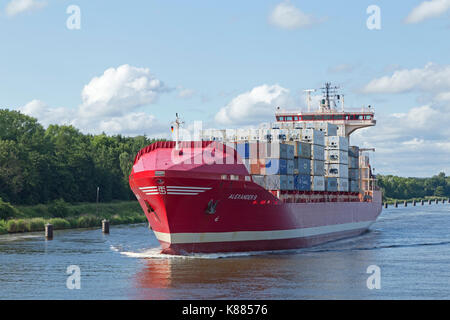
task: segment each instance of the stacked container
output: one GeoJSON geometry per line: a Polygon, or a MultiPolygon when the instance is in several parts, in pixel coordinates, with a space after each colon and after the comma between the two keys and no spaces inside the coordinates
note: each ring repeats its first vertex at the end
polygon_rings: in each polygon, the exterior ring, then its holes
{"type": "Polygon", "coordinates": [[[360,179],[359,158],[359,147],[355,146],[351,146],[348,151],[349,173],[349,191],[352,192],[359,192],[360,179]]]}
{"type": "Polygon", "coordinates": [[[311,177],[311,191],[325,191],[324,169],[325,167],[325,152],[324,154],[325,148],[325,134],[322,132],[314,129],[308,128],[309,124],[306,124],[307,129],[302,130],[302,142],[308,142],[311,146],[311,169],[310,173],[311,177]]]}
{"type": "Polygon", "coordinates": [[[328,136],[325,138],[326,146],[326,153],[325,175],[327,183],[328,191],[333,191],[348,192],[349,188],[348,149],[348,138],[335,135],[333,136],[328,136]]]}

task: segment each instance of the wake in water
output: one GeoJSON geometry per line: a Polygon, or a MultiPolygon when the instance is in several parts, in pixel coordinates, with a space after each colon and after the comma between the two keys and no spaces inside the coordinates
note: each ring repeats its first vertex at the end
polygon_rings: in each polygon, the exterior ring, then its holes
{"type": "Polygon", "coordinates": [[[266,251],[237,252],[211,253],[193,253],[185,255],[174,255],[161,253],[161,248],[158,247],[156,248],[145,249],[140,251],[123,251],[113,246],[110,246],[111,250],[119,253],[126,256],[134,258],[147,259],[212,259],[233,258],[255,256],[261,255],[276,254],[283,254],[296,253],[302,249],[288,250],[266,251]]]}

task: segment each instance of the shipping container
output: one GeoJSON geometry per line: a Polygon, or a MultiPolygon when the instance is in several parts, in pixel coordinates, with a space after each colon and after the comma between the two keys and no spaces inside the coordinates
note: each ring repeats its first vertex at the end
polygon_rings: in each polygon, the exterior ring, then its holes
{"type": "Polygon", "coordinates": [[[293,129],[289,131],[288,138],[287,140],[290,141],[301,141],[301,137],[302,131],[301,129],[293,129]]]}
{"type": "Polygon", "coordinates": [[[315,129],[320,131],[324,133],[326,137],[327,136],[336,136],[338,127],[337,125],[329,123],[330,122],[315,122],[315,129]]]}
{"type": "Polygon", "coordinates": [[[338,191],[343,192],[348,192],[349,190],[349,180],[345,178],[338,178],[337,181],[338,187],[338,191]]]}
{"type": "Polygon", "coordinates": [[[309,174],[305,175],[300,174],[298,175],[294,175],[294,190],[303,191],[310,191],[311,189],[311,178],[309,174]]]}
{"type": "Polygon", "coordinates": [[[349,191],[352,192],[357,192],[361,191],[359,189],[359,181],[355,181],[351,180],[349,182],[349,191]]]}
{"type": "Polygon", "coordinates": [[[311,158],[314,160],[318,160],[325,161],[325,147],[320,145],[312,144],[311,147],[311,158]]]}
{"type": "Polygon", "coordinates": [[[349,157],[359,158],[359,147],[355,146],[349,146],[348,153],[349,153],[349,157]]]}
{"type": "Polygon", "coordinates": [[[292,190],[296,189],[294,187],[294,176],[292,175],[287,175],[287,186],[286,190],[292,190]]]}
{"type": "Polygon", "coordinates": [[[311,160],[302,158],[298,158],[294,159],[294,169],[298,171],[296,172],[301,175],[310,175],[311,173],[311,160]]]}
{"type": "Polygon", "coordinates": [[[314,176],[324,176],[325,172],[325,162],[320,160],[311,160],[311,175],[314,176]]]}
{"type": "Polygon", "coordinates": [[[304,122],[295,122],[294,125],[294,129],[306,129],[306,126],[304,122]]]}
{"type": "Polygon", "coordinates": [[[260,186],[264,188],[266,188],[265,181],[265,176],[263,175],[252,175],[252,181],[260,186]]]}
{"type": "Polygon", "coordinates": [[[311,176],[311,190],[314,191],[325,191],[325,181],[323,176],[311,176]]]}
{"type": "Polygon", "coordinates": [[[288,190],[288,176],[286,175],[266,175],[265,178],[265,185],[267,190],[288,190]]]}
{"type": "Polygon", "coordinates": [[[340,178],[344,178],[348,179],[348,175],[349,173],[348,169],[348,165],[344,164],[326,163],[325,168],[326,166],[325,175],[327,176],[340,178]]]}
{"type": "Polygon", "coordinates": [[[294,173],[295,163],[294,165],[294,160],[287,160],[287,174],[289,175],[293,175],[294,173]]]}
{"type": "Polygon", "coordinates": [[[336,177],[325,177],[325,181],[326,191],[333,192],[339,191],[338,190],[338,182],[336,177]]]}
{"type": "Polygon", "coordinates": [[[312,158],[311,157],[311,144],[305,142],[297,141],[290,141],[285,143],[291,145],[294,147],[294,157],[298,157],[308,159],[312,158]]]}
{"type": "Polygon", "coordinates": [[[348,165],[349,163],[349,168],[351,168],[358,169],[359,167],[359,160],[358,158],[350,157],[349,156],[349,161],[348,165]]]}
{"type": "Polygon", "coordinates": [[[284,159],[274,158],[267,158],[263,160],[260,161],[264,161],[264,166],[261,171],[262,174],[271,175],[286,175],[287,173],[287,164],[288,160],[284,159]]]}
{"type": "Polygon", "coordinates": [[[335,149],[342,150],[346,152],[348,152],[348,138],[339,136],[328,136],[330,137],[325,137],[325,141],[327,149],[335,149]]]}
{"type": "Polygon", "coordinates": [[[312,144],[324,146],[325,144],[325,137],[323,132],[317,130],[311,129],[304,129],[306,130],[302,130],[302,141],[311,143],[312,144]]]}
{"type": "Polygon", "coordinates": [[[348,152],[336,149],[332,149],[328,150],[329,149],[325,150],[325,161],[327,161],[329,163],[335,163],[348,164],[348,152]]]}
{"type": "Polygon", "coordinates": [[[356,168],[349,168],[349,179],[351,180],[355,180],[355,181],[359,180],[359,170],[358,168],[354,169],[356,168]]]}
{"type": "Polygon", "coordinates": [[[361,155],[360,159],[359,157],[360,163],[360,167],[369,167],[370,161],[369,162],[369,157],[365,155],[361,155]]]}
{"type": "Polygon", "coordinates": [[[286,144],[277,142],[271,142],[273,143],[266,142],[268,143],[260,143],[258,148],[263,149],[259,151],[260,158],[262,155],[266,155],[263,157],[272,158],[289,159],[293,159],[294,157],[294,147],[291,145],[286,144]]]}

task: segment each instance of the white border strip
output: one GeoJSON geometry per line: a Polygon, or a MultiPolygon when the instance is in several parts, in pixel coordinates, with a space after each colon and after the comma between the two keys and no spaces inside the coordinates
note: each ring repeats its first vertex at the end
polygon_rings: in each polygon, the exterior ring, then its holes
{"type": "Polygon", "coordinates": [[[369,228],[375,221],[364,221],[362,222],[358,222],[307,228],[285,230],[263,231],[243,231],[231,232],[209,233],[165,233],[154,231],[155,234],[158,240],[173,244],[192,243],[225,242],[245,241],[274,240],[298,238],[302,238],[340,232],[369,228]]]}

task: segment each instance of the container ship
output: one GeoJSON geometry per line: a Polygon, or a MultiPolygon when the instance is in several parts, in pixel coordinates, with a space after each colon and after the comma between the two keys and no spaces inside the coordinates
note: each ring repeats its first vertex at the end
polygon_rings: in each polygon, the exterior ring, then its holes
{"type": "Polygon", "coordinates": [[[177,254],[287,250],[308,247],[364,233],[376,220],[382,209],[382,195],[376,184],[376,179],[369,162],[368,152],[373,150],[349,145],[351,135],[355,130],[376,125],[374,111],[370,106],[355,110],[344,109],[343,95],[337,94],[337,88],[328,83],[322,88],[324,96],[315,110],[311,110],[309,93],[307,111],[289,111],[274,107],[276,121],[256,129],[203,129],[193,141],[179,140],[180,120],[178,116],[172,128],[175,134],[175,141],[158,141],[144,148],[136,155],[129,181],[130,186],[145,213],[151,227],[162,248],[162,253],[177,254]]]}

